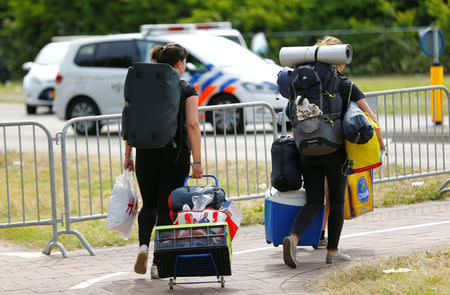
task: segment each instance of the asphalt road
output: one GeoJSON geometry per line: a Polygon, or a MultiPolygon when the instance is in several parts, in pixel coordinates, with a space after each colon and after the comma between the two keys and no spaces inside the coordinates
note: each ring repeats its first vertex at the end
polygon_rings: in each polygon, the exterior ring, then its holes
{"type": "MultiPolygon", "coordinates": [[[[386,123],[381,117],[380,124],[387,136],[385,140],[388,145],[388,156],[384,160],[384,165],[411,166],[427,171],[450,166],[450,136],[447,117],[442,125],[437,126],[423,118],[411,120],[411,124],[404,118],[389,119],[386,123]]],[[[214,136],[210,125],[205,125],[207,133],[203,133],[202,141],[203,155],[207,157],[209,161],[222,160],[251,160],[266,161],[266,154],[270,158],[270,148],[274,138],[271,125],[256,125],[257,132],[253,132],[253,126],[247,126],[247,136],[242,135],[214,136]]],[[[118,132],[117,122],[109,128],[110,136],[106,127],[104,126],[99,137],[91,135],[87,141],[84,136],[76,138],[77,143],[76,147],[72,128],[68,129],[66,149],[68,153],[74,153],[76,148],[79,154],[94,153],[120,155],[123,148],[118,132]]],[[[36,146],[37,151],[48,152],[48,144],[45,134],[38,129],[34,130],[30,127],[21,127],[19,141],[19,131],[17,127],[10,127],[5,130],[0,129],[0,151],[4,149],[4,135],[6,131],[6,140],[7,150],[21,150],[25,152],[32,152],[36,146]]],[[[38,109],[38,115],[27,115],[23,104],[0,104],[0,122],[11,121],[35,121],[44,125],[53,137],[64,128],[65,122],[59,119],[45,108],[38,109]]],[[[56,153],[60,148],[59,141],[55,148],[56,153]]]]}

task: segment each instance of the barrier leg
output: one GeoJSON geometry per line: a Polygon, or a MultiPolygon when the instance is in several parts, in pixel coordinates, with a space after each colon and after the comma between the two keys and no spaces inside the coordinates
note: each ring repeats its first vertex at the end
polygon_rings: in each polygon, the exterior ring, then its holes
{"type": "Polygon", "coordinates": [[[95,256],[96,254],[94,250],[87,241],[78,231],[74,230],[71,230],[67,233],[72,234],[73,234],[77,236],[85,247],[90,254],[90,255],[95,256]]]}
{"type": "Polygon", "coordinates": [[[446,188],[450,182],[450,178],[446,180],[437,190],[440,194],[441,195],[445,193],[450,191],[450,188],[446,188]]]}
{"type": "MultiPolygon", "coordinates": [[[[65,230],[57,232],[57,237],[63,234],[72,234],[76,236],[81,241],[83,245],[86,249],[92,256],[96,256],[96,254],[94,250],[87,241],[79,232],[75,230],[69,229],[70,230],[65,230]]],[[[53,246],[55,246],[59,247],[64,258],[68,258],[67,253],[63,245],[58,242],[56,237],[56,241],[53,240],[49,242],[42,252],[45,254],[49,255],[53,246]]]]}
{"type": "Polygon", "coordinates": [[[42,253],[46,255],[50,255],[53,247],[56,246],[60,249],[61,255],[62,253],[63,258],[67,258],[68,256],[66,251],[63,245],[60,243],[56,241],[50,241],[43,250],[42,253]]]}

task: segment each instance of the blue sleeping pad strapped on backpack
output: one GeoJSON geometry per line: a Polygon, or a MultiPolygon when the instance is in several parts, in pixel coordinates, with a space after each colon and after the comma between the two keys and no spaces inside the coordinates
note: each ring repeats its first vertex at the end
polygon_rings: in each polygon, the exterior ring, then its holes
{"type": "Polygon", "coordinates": [[[172,142],[176,134],[178,125],[178,115],[180,106],[181,90],[179,83],[179,74],[175,69],[167,64],[149,63],[133,63],[128,72],[125,83],[124,92],[125,104],[122,115],[122,135],[124,140],[131,146],[142,149],[148,149],[161,148],[172,142]]]}

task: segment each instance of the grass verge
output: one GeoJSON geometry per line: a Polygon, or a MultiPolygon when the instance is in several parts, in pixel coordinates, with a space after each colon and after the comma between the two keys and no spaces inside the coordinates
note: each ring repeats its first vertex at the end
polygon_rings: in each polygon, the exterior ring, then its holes
{"type": "Polygon", "coordinates": [[[0,103],[23,103],[24,101],[24,97],[22,81],[12,81],[5,84],[0,84],[0,103]]]}
{"type": "Polygon", "coordinates": [[[430,295],[439,294],[450,294],[450,247],[447,246],[437,250],[418,252],[371,262],[365,262],[348,268],[343,270],[336,270],[322,275],[307,283],[305,287],[312,292],[343,295],[372,294],[426,294],[430,295]],[[404,272],[384,273],[383,270],[396,269],[401,268],[413,270],[409,272],[404,272]]]}
{"type": "MultiPolygon", "coordinates": [[[[49,180],[48,156],[23,153],[22,158],[23,168],[16,163],[20,158],[16,152],[8,152],[8,185],[6,185],[5,164],[5,157],[0,154],[0,223],[21,222],[24,215],[27,221],[51,219],[51,204],[49,180]],[[39,194],[36,194],[36,178],[38,184],[39,194]],[[8,187],[10,197],[5,196],[8,187]]],[[[112,163],[103,159],[90,158],[89,167],[86,156],[79,156],[77,166],[75,160],[69,156],[68,161],[69,189],[71,216],[107,213],[109,198],[114,181],[114,177],[120,174],[120,159],[113,159],[112,163]]],[[[448,197],[449,193],[441,195],[436,193],[436,189],[447,179],[449,175],[437,175],[437,176],[379,184],[374,184],[374,203],[376,208],[386,207],[428,201],[438,200],[448,197]],[[412,182],[424,181],[422,186],[412,186],[412,182]]],[[[218,173],[219,179],[229,179],[230,183],[229,189],[224,188],[228,196],[262,193],[266,192],[265,183],[268,177],[265,172],[265,163],[258,164],[259,178],[255,174],[257,165],[251,162],[247,163],[229,161],[228,170],[223,163],[219,162],[217,171],[214,163],[210,164],[209,170],[218,173]],[[239,188],[237,184],[237,176],[231,169],[239,170],[239,188]],[[247,174],[246,163],[249,168],[247,174]]],[[[73,229],[78,230],[94,247],[130,244],[137,242],[137,225],[131,237],[127,242],[120,238],[118,234],[106,228],[106,219],[95,220],[73,223],[73,229]]],[[[33,226],[29,227],[9,228],[0,230],[0,240],[8,241],[27,248],[42,249],[51,238],[52,234],[51,226],[33,226]]],[[[237,204],[244,215],[242,225],[259,224],[264,223],[264,198],[250,200],[238,201],[237,204]]],[[[55,177],[57,212],[58,218],[64,209],[61,162],[60,157],[55,157],[55,177]]],[[[82,245],[74,235],[62,235],[59,239],[67,249],[83,248],[82,245]]],[[[384,177],[388,174],[385,167],[379,173],[375,173],[375,177],[384,177]]],[[[395,175],[395,167],[390,166],[390,175],[395,175]]],[[[272,167],[269,161],[268,167],[272,167]]],[[[226,186],[225,182],[220,186],[226,186]]]]}

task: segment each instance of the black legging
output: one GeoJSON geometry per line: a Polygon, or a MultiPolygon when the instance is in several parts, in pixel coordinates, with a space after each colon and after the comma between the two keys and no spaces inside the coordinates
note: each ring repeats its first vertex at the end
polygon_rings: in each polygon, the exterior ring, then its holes
{"type": "Polygon", "coordinates": [[[177,161],[175,161],[178,151],[171,146],[165,148],[159,149],[144,150],[136,149],[136,162],[135,169],[143,204],[139,212],[138,218],[139,234],[139,244],[148,246],[153,228],[155,225],[172,225],[169,212],[168,202],[168,198],[171,192],[175,189],[183,186],[184,180],[189,175],[190,163],[190,154],[187,149],[183,149],[179,155],[177,161]]]}
{"type": "Polygon", "coordinates": [[[346,159],[345,149],[341,149],[332,154],[323,156],[301,156],[301,165],[307,198],[307,202],[297,214],[290,232],[300,237],[311,223],[322,207],[324,202],[324,178],[327,177],[329,191],[330,211],[328,221],[328,250],[337,250],[344,219],[344,202],[346,182],[346,176],[342,175],[341,168],[346,159]]]}

